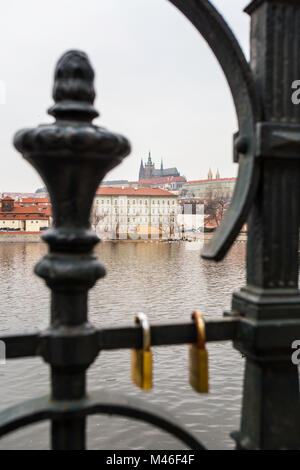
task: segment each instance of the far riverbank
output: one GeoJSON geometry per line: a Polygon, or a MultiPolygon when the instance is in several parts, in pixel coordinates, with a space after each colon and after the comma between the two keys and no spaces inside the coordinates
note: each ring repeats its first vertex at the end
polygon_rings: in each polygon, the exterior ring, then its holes
{"type": "MultiPolygon", "coordinates": [[[[41,232],[0,232],[0,242],[11,243],[37,243],[42,242],[41,236],[41,232]]],[[[169,243],[186,241],[187,243],[190,241],[194,241],[194,237],[193,234],[187,236],[188,240],[178,240],[170,241],[167,239],[160,239],[156,238],[150,239],[140,239],[134,240],[129,238],[127,239],[108,239],[102,238],[100,233],[101,242],[111,242],[115,243],[119,242],[126,243],[138,243],[151,243],[158,242],[156,243],[167,242],[171,242],[169,243]]],[[[247,233],[242,233],[237,237],[236,241],[247,242],[247,233]]],[[[204,242],[209,241],[212,237],[214,232],[210,232],[208,233],[204,233],[204,242]]]]}

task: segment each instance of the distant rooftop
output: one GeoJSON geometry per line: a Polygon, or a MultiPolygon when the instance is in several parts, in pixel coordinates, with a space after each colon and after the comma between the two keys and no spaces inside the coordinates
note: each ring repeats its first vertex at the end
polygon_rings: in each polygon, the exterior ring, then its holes
{"type": "Polygon", "coordinates": [[[8,196],[14,198],[12,199],[29,198],[35,198],[46,197],[43,195],[48,193],[34,193],[16,192],[3,192],[2,195],[2,197],[8,196]]]}
{"type": "Polygon", "coordinates": [[[48,198],[39,197],[31,198],[24,198],[26,197],[18,199],[18,202],[23,203],[30,203],[34,204],[36,203],[41,204],[45,203],[46,204],[50,203],[50,199],[48,198]]]}
{"type": "Polygon", "coordinates": [[[182,176],[167,176],[165,177],[160,177],[148,179],[143,179],[139,181],[139,184],[161,184],[175,182],[186,182],[186,179],[182,176]]]}
{"type": "Polygon", "coordinates": [[[158,188],[135,188],[129,187],[131,188],[113,187],[99,187],[96,193],[98,195],[117,195],[140,196],[153,196],[178,197],[171,192],[158,188]]]}
{"type": "Polygon", "coordinates": [[[127,184],[130,182],[127,180],[113,180],[111,181],[102,181],[100,185],[101,186],[107,186],[116,185],[118,184],[122,186],[122,185],[127,184]]]}
{"type": "Polygon", "coordinates": [[[233,178],[227,178],[209,179],[197,180],[191,181],[189,181],[185,184],[194,184],[210,182],[227,181],[234,181],[238,178],[234,177],[231,177],[233,178]]]}

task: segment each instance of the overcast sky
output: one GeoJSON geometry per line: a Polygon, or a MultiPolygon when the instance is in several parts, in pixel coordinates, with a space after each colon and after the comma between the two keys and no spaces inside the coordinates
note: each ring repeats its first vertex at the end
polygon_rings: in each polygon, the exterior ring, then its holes
{"type": "MultiPolygon", "coordinates": [[[[0,57],[0,97],[3,101],[3,85],[6,89],[6,101],[0,104],[1,127],[0,132],[0,191],[32,191],[41,186],[40,178],[12,147],[12,137],[19,128],[35,126],[50,120],[45,111],[52,103],[51,92],[55,63],[65,50],[77,48],[88,53],[96,72],[97,108],[102,116],[94,121],[128,137],[132,145],[132,153],[120,166],[109,173],[106,179],[137,179],[140,161],[151,150],[153,160],[158,166],[162,157],[165,167],[174,166],[190,180],[205,178],[210,166],[215,174],[218,167],[222,177],[235,176],[237,167],[232,162],[232,135],[236,128],[236,118],[230,93],[221,69],[203,39],[185,17],[167,0],[53,0],[49,1],[31,0],[1,0],[0,35],[1,40],[0,57]]],[[[214,0],[214,4],[218,7],[236,34],[247,56],[249,44],[249,18],[242,10],[249,2],[242,0],[214,0]]]]}

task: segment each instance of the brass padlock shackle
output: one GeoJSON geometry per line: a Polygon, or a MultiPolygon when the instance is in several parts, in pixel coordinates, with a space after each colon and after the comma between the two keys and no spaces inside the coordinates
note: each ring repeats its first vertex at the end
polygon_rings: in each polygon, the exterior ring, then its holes
{"type": "Polygon", "coordinates": [[[205,327],[205,322],[203,316],[199,311],[195,310],[192,314],[192,320],[194,320],[196,324],[197,332],[197,345],[199,349],[205,349],[206,338],[205,327]]]}
{"type": "Polygon", "coordinates": [[[135,323],[140,326],[142,327],[143,333],[143,342],[142,349],[146,351],[149,351],[151,346],[151,342],[150,325],[147,316],[143,313],[141,312],[136,315],[135,319],[135,323]]]}

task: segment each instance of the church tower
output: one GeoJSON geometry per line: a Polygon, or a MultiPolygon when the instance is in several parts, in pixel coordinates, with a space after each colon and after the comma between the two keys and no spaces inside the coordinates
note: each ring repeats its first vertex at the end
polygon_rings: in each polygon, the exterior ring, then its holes
{"type": "Polygon", "coordinates": [[[208,174],[207,178],[208,180],[212,180],[213,179],[213,175],[211,170],[210,168],[208,174]]]}
{"type": "Polygon", "coordinates": [[[217,180],[220,179],[220,174],[218,169],[217,168],[216,177],[217,180]]]}
{"type": "Polygon", "coordinates": [[[154,164],[151,159],[151,152],[149,151],[147,163],[145,165],[145,179],[151,178],[152,177],[154,168],[154,164]]]}
{"type": "Polygon", "coordinates": [[[143,163],[143,159],[141,159],[141,161],[139,173],[139,181],[145,178],[145,171],[143,163]]]}

